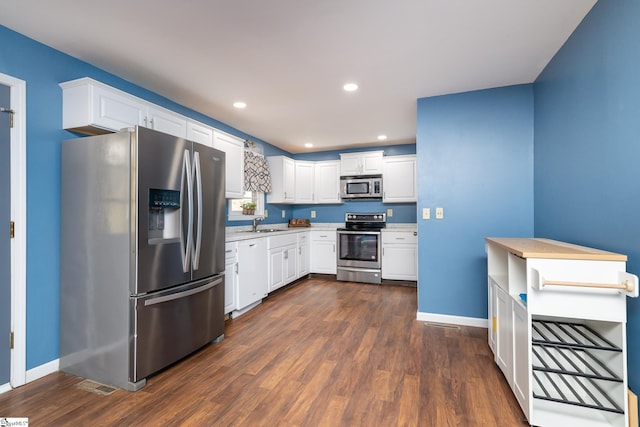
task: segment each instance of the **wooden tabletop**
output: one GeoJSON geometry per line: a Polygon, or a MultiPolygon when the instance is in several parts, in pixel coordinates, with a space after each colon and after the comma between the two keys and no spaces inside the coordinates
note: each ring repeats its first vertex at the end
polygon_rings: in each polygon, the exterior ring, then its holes
{"type": "Polygon", "coordinates": [[[626,255],[596,249],[548,239],[534,238],[492,238],[486,237],[486,241],[502,247],[512,253],[523,258],[569,259],[590,260],[617,261],[627,261],[626,255]]]}

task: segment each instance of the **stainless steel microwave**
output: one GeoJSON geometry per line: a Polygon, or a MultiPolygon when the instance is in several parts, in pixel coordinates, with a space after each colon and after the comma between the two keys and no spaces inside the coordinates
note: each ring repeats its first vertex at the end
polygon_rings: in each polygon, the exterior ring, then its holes
{"type": "Polygon", "coordinates": [[[340,180],[341,184],[340,189],[340,194],[342,199],[381,199],[383,194],[382,185],[382,175],[367,175],[365,176],[341,176],[340,180]]]}

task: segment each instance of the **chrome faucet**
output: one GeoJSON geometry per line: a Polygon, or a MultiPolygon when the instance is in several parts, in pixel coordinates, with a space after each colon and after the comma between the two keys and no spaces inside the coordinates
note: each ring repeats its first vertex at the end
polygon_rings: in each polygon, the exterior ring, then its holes
{"type": "Polygon", "coordinates": [[[252,231],[255,232],[257,231],[257,227],[260,222],[264,221],[264,217],[254,217],[252,221],[252,231]]]}

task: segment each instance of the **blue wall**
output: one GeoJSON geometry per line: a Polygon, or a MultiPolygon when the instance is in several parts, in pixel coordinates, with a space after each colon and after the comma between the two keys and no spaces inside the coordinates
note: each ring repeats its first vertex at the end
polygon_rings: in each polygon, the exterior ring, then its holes
{"type": "MultiPolygon", "coordinates": [[[[535,82],[535,236],[553,238],[628,254],[627,270],[640,275],[640,153],[640,25],[640,3],[636,0],[600,0],[535,82]]],[[[640,388],[640,301],[628,298],[628,358],[630,386],[637,392],[640,388]]]]}
{"type": "Polygon", "coordinates": [[[514,236],[533,237],[533,90],[531,84],[508,87],[428,98],[418,99],[417,140],[418,186],[418,212],[427,207],[431,209],[431,220],[418,220],[419,247],[418,312],[442,314],[476,318],[487,318],[487,299],[485,237],[514,236]],[[435,220],[435,207],[444,208],[444,220],[435,220]]]}

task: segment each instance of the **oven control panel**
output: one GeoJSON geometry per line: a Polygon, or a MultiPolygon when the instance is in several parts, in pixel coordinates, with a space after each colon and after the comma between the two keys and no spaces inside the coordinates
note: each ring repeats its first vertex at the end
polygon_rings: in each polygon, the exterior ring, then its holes
{"type": "Polygon", "coordinates": [[[382,223],[386,223],[386,213],[345,213],[345,222],[361,222],[382,223]]]}

